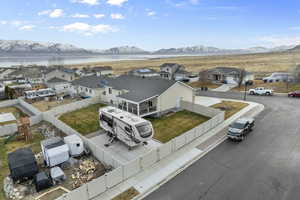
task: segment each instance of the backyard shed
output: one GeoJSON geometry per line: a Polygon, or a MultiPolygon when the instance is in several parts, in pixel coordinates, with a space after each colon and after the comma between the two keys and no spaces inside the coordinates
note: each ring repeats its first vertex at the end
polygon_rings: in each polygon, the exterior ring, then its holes
{"type": "Polygon", "coordinates": [[[41,144],[42,151],[45,163],[47,166],[52,167],[60,164],[67,161],[69,158],[69,148],[67,144],[59,137],[56,137],[48,139],[42,141],[41,144]]]}
{"type": "Polygon", "coordinates": [[[36,187],[36,191],[38,192],[45,189],[50,188],[52,185],[51,179],[45,172],[41,172],[37,174],[36,175],[34,179],[34,182],[36,187]]]}
{"type": "Polygon", "coordinates": [[[34,155],[30,148],[22,148],[8,154],[8,163],[10,171],[11,179],[12,177],[13,181],[22,180],[26,178],[33,178],[38,172],[38,168],[36,160],[34,155]]]}

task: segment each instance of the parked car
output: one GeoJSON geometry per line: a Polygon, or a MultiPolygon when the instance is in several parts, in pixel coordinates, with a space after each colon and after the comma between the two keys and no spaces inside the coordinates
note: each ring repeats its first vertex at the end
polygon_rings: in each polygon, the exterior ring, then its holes
{"type": "Polygon", "coordinates": [[[229,127],[228,131],[227,136],[229,139],[234,140],[240,141],[244,140],[245,136],[250,132],[253,130],[255,124],[255,120],[252,118],[241,118],[231,124],[229,127]]]}
{"type": "Polygon", "coordinates": [[[271,89],[267,89],[263,87],[257,87],[259,88],[251,89],[249,90],[249,94],[252,95],[273,95],[273,90],[271,89]]]}
{"type": "Polygon", "coordinates": [[[300,91],[296,91],[288,93],[288,97],[300,97],[300,91]]]}

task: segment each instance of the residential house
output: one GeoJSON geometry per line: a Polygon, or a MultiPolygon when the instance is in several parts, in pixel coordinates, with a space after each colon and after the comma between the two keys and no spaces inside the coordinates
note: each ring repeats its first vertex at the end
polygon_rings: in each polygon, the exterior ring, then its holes
{"type": "Polygon", "coordinates": [[[111,78],[112,77],[96,76],[84,77],[80,79],[73,81],[72,85],[77,85],[78,91],[90,95],[99,95],[102,101],[112,104],[119,108],[135,114],[142,117],[156,114],[160,114],[180,107],[180,102],[183,100],[193,102],[193,88],[181,82],[163,79],[159,77],[143,77],[128,75],[120,75],[122,76],[111,78]]]}
{"type": "Polygon", "coordinates": [[[10,73],[6,75],[9,79],[13,80],[17,80],[15,81],[18,82],[18,80],[23,80],[23,83],[37,84],[41,84],[44,82],[43,73],[46,68],[45,66],[34,66],[32,67],[22,67],[18,68],[10,73]]]}
{"type": "Polygon", "coordinates": [[[51,67],[53,68],[48,68],[47,71],[44,72],[44,78],[46,82],[51,79],[54,78],[59,78],[67,81],[70,82],[74,80],[75,80],[75,72],[74,70],[61,67],[51,67]]]}
{"type": "Polygon", "coordinates": [[[159,72],[156,71],[156,70],[149,68],[139,68],[131,70],[126,74],[131,75],[143,77],[155,77],[160,76],[159,72]]]}
{"type": "Polygon", "coordinates": [[[254,74],[250,72],[244,71],[242,69],[231,67],[217,67],[212,69],[201,71],[199,74],[200,79],[198,80],[207,82],[206,81],[218,83],[238,84],[239,84],[241,77],[243,77],[242,84],[243,84],[247,81],[253,81],[254,79],[254,74]]]}
{"type": "Polygon", "coordinates": [[[111,66],[98,66],[94,67],[90,70],[96,74],[94,75],[100,76],[107,75],[111,75],[113,74],[113,70],[111,66]]]}
{"type": "Polygon", "coordinates": [[[165,63],[160,66],[160,76],[165,79],[172,80],[181,81],[188,80],[191,73],[190,73],[186,71],[184,66],[176,63],[165,63]]]}
{"type": "Polygon", "coordinates": [[[104,81],[104,76],[99,76],[93,75],[91,76],[85,76],[77,79],[71,82],[72,85],[77,94],[78,94],[84,97],[92,97],[99,96],[99,98],[102,92],[103,94],[103,86],[100,82],[104,81]]]}
{"type": "Polygon", "coordinates": [[[106,76],[113,75],[113,70],[111,66],[96,66],[94,67],[90,67],[81,69],[77,69],[76,72],[76,74],[82,77],[83,76],[91,76],[95,75],[100,76],[106,76]]]}
{"type": "Polygon", "coordinates": [[[48,88],[51,88],[55,90],[57,94],[64,93],[73,93],[75,92],[71,83],[63,79],[58,78],[54,77],[54,78],[48,80],[46,84],[48,88]]]}

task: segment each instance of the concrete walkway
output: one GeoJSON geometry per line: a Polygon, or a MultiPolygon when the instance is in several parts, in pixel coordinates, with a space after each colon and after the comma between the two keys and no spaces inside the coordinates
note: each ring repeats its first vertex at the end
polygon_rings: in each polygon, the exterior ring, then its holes
{"type": "Polygon", "coordinates": [[[171,155],[165,159],[155,164],[149,169],[145,170],[133,177],[109,190],[101,195],[94,199],[101,200],[106,200],[111,199],[121,193],[125,191],[131,187],[134,187],[140,194],[135,199],[142,199],[168,181],[184,170],[206,154],[211,150],[221,143],[226,139],[225,130],[227,126],[240,117],[245,115],[253,117],[257,115],[264,110],[264,106],[260,104],[249,102],[249,106],[245,108],[213,129],[209,132],[201,137],[198,138],[192,142],[171,155]]]}
{"type": "Polygon", "coordinates": [[[234,84],[224,84],[219,87],[215,89],[210,90],[212,91],[217,92],[226,92],[231,90],[231,89],[236,87],[238,85],[234,84]]]}

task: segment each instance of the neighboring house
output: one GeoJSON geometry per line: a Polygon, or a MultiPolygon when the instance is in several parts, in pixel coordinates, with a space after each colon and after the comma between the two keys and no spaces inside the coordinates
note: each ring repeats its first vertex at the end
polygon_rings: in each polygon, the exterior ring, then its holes
{"type": "Polygon", "coordinates": [[[96,66],[94,67],[90,67],[76,70],[76,74],[82,77],[83,76],[91,76],[95,75],[100,76],[100,75],[102,76],[106,76],[113,75],[113,70],[111,66],[96,66]]]}
{"type": "Polygon", "coordinates": [[[100,82],[104,80],[104,77],[100,76],[93,75],[91,76],[85,76],[75,80],[72,82],[71,83],[76,93],[84,97],[93,97],[98,96],[100,97],[103,92],[103,86],[100,82]]]}
{"type": "Polygon", "coordinates": [[[47,87],[50,88],[54,89],[58,94],[61,93],[72,93],[73,89],[73,87],[71,83],[65,80],[58,78],[54,77],[56,78],[49,79],[46,84],[47,87]]]}
{"type": "Polygon", "coordinates": [[[33,67],[26,67],[18,68],[10,73],[6,75],[9,79],[20,80],[25,80],[23,81],[29,83],[34,84],[40,84],[44,82],[43,75],[43,73],[46,68],[45,66],[35,66],[33,67]]]}
{"type": "Polygon", "coordinates": [[[113,70],[111,66],[98,66],[94,67],[91,69],[93,73],[94,71],[95,75],[99,76],[102,75],[100,76],[107,75],[111,75],[113,74],[113,70]]]}
{"type": "Polygon", "coordinates": [[[156,70],[149,68],[137,68],[139,69],[134,69],[129,71],[127,74],[130,75],[138,76],[143,77],[155,77],[160,76],[159,72],[156,71],[156,70]]]}
{"type": "Polygon", "coordinates": [[[270,76],[263,78],[263,81],[267,83],[268,81],[269,83],[276,82],[280,82],[293,81],[294,79],[294,77],[292,73],[276,72],[274,74],[273,72],[270,76]]]}
{"type": "Polygon", "coordinates": [[[52,67],[54,68],[49,68],[44,74],[44,78],[46,82],[51,79],[54,78],[59,78],[67,81],[70,82],[74,80],[75,80],[75,72],[74,70],[61,67],[52,67]]]}
{"type": "Polygon", "coordinates": [[[78,92],[84,92],[88,95],[92,96],[92,94],[99,95],[102,101],[112,104],[122,109],[140,116],[145,116],[164,113],[172,109],[179,108],[181,100],[189,101],[193,101],[193,88],[183,83],[172,80],[166,80],[159,77],[142,77],[127,75],[122,75],[114,78],[94,76],[86,77],[73,81],[73,85],[77,85],[78,92]]]}
{"type": "Polygon", "coordinates": [[[165,63],[160,66],[160,76],[165,79],[172,80],[180,81],[184,80],[188,80],[191,73],[190,73],[186,71],[184,66],[176,63],[165,63]]]}
{"type": "MultiPolygon", "coordinates": [[[[209,81],[218,83],[222,83],[237,84],[240,82],[241,74],[243,73],[242,69],[230,67],[217,67],[215,68],[203,71],[199,73],[200,81],[209,81]]],[[[253,81],[254,79],[254,74],[249,72],[245,71],[244,77],[242,81],[242,85],[243,84],[247,81],[253,81]]]]}

